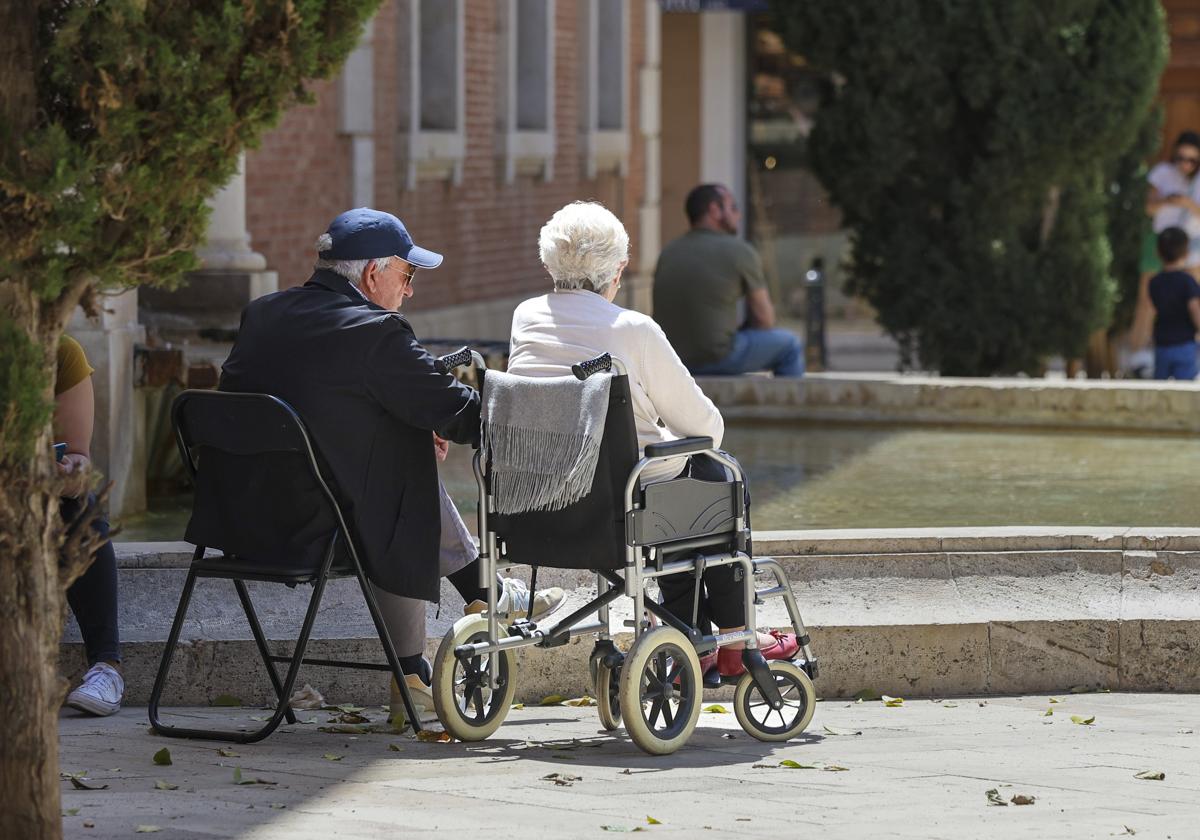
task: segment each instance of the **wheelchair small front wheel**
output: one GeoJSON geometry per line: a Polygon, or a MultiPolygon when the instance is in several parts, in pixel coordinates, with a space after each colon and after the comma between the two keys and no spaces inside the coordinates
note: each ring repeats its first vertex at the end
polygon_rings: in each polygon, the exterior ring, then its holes
{"type": "Polygon", "coordinates": [[[780,742],[789,740],[804,730],[812,720],[815,710],[816,694],[812,681],[801,668],[789,661],[773,660],[767,663],[783,702],[782,708],[773,710],[748,672],[737,683],[734,699],[735,716],[744,730],[753,737],[765,742],[780,742]]]}
{"type": "Polygon", "coordinates": [[[627,654],[621,669],[618,697],[620,710],[627,730],[635,744],[647,753],[661,755],[673,753],[687,741],[695,728],[700,714],[703,688],[699,663],[694,646],[680,631],[670,627],[658,627],[641,635],[627,654]]]}
{"type": "Polygon", "coordinates": [[[462,645],[488,641],[488,625],[486,616],[473,615],[460,618],[443,638],[436,655],[433,673],[433,690],[435,710],[446,731],[460,741],[477,741],[485,739],[495,732],[507,715],[514,697],[516,669],[515,656],[511,650],[475,655],[461,661],[453,651],[462,645]],[[499,656],[497,674],[499,687],[491,689],[489,676],[490,658],[499,656]]]}
{"type": "Polygon", "coordinates": [[[621,715],[619,691],[620,681],[620,669],[612,669],[600,662],[596,664],[594,679],[594,689],[601,726],[605,731],[612,731],[620,727],[621,715]]]}

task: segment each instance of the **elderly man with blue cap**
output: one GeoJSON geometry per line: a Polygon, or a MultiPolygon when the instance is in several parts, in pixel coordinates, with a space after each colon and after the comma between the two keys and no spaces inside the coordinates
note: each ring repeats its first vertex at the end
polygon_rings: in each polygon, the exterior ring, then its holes
{"type": "MultiPolygon", "coordinates": [[[[338,215],[317,242],[318,259],[312,277],[303,285],[260,298],[246,306],[235,345],[222,369],[221,390],[274,394],[292,405],[304,420],[361,539],[364,562],[415,703],[432,710],[429,663],[424,659],[426,601],[438,601],[441,577],[446,575],[464,599],[464,612],[482,612],[487,597],[479,584],[478,550],[438,477],[437,462],[445,459],[449,441],[478,445],[481,407],[478,393],[439,369],[398,310],[413,293],[416,271],[439,267],[443,256],[418,246],[396,215],[361,207],[338,215]]],[[[498,610],[515,615],[528,609],[530,594],[521,580],[503,579],[498,610]]],[[[546,615],[565,600],[561,588],[536,592],[533,614],[546,615]]],[[[401,707],[393,685],[393,709],[401,707]]]]}

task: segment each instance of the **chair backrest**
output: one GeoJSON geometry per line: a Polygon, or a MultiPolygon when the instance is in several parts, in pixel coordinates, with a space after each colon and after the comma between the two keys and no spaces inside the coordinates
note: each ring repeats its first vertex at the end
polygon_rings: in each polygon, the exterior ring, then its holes
{"type": "Polygon", "coordinates": [[[610,386],[609,403],[596,471],[591,491],[580,500],[560,510],[490,516],[489,525],[505,543],[509,558],[521,563],[559,568],[595,569],[618,569],[624,566],[625,535],[624,494],[626,481],[640,457],[627,375],[614,375],[610,386]]]}
{"type": "Polygon", "coordinates": [[[345,536],[338,548],[354,554],[354,544],[335,495],[323,476],[316,451],[299,415],[283,400],[264,394],[190,390],[182,392],[172,404],[172,420],[181,457],[195,484],[193,511],[184,536],[190,543],[218,549],[245,562],[247,567],[264,571],[318,569],[336,530],[345,536]]]}

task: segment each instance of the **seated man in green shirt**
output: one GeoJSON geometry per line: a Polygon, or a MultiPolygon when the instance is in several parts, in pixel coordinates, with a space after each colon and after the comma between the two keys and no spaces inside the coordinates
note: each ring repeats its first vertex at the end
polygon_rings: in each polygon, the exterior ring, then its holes
{"type": "Polygon", "coordinates": [[[666,246],[656,266],[653,294],[654,317],[691,373],[698,375],[736,375],[768,369],[777,376],[798,377],[804,374],[803,342],[791,331],[774,328],[775,314],[763,274],[761,260],[754,247],[737,236],[740,213],[732,193],[723,185],[703,184],[691,190],[684,205],[692,229],[666,246]]]}

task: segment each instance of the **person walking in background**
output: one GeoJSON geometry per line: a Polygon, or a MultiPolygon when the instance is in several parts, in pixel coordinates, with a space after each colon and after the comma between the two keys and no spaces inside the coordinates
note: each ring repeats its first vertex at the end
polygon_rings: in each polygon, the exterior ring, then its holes
{"type": "Polygon", "coordinates": [[[1150,341],[1154,320],[1154,309],[1150,301],[1148,289],[1151,278],[1163,268],[1158,252],[1158,235],[1170,227],[1182,228],[1188,236],[1189,246],[1185,266],[1195,277],[1200,270],[1200,205],[1197,201],[1196,190],[1200,183],[1200,135],[1193,131],[1184,131],[1176,138],[1170,160],[1157,163],[1147,175],[1149,186],[1146,201],[1146,213],[1150,222],[1145,231],[1139,267],[1140,272],[1137,301],[1129,338],[1131,353],[1127,366],[1137,378],[1142,378],[1154,365],[1154,351],[1150,341]]]}
{"type": "Polygon", "coordinates": [[[1172,379],[1190,381],[1197,376],[1197,351],[1196,334],[1200,327],[1200,285],[1186,269],[1189,241],[1187,232],[1177,227],[1168,227],[1157,236],[1158,253],[1164,269],[1150,280],[1148,292],[1154,315],[1153,337],[1155,349],[1154,378],[1161,380],[1172,379]]]}
{"type": "MultiPolygon", "coordinates": [[[[1198,185],[1197,174],[1200,170],[1200,135],[1192,131],[1183,131],[1176,140],[1171,160],[1159,162],[1149,172],[1147,178],[1150,185],[1146,207],[1147,213],[1152,219],[1152,233],[1156,236],[1170,227],[1182,228],[1187,234],[1190,244],[1187,265],[1193,268],[1200,266],[1200,204],[1197,200],[1196,189],[1198,185]]],[[[1146,256],[1153,258],[1157,256],[1152,238],[1146,249],[1146,256]]],[[[1146,265],[1145,270],[1155,271],[1159,266],[1146,265]]]]}
{"type": "Polygon", "coordinates": [[[775,312],[764,277],[761,259],[754,247],[737,236],[740,213],[731,191],[719,184],[703,184],[690,191],[684,204],[691,230],[664,247],[656,265],[653,295],[653,316],[690,372],[697,375],[737,375],[765,369],[785,378],[804,375],[804,343],[793,332],[775,327],[775,312]]]}

